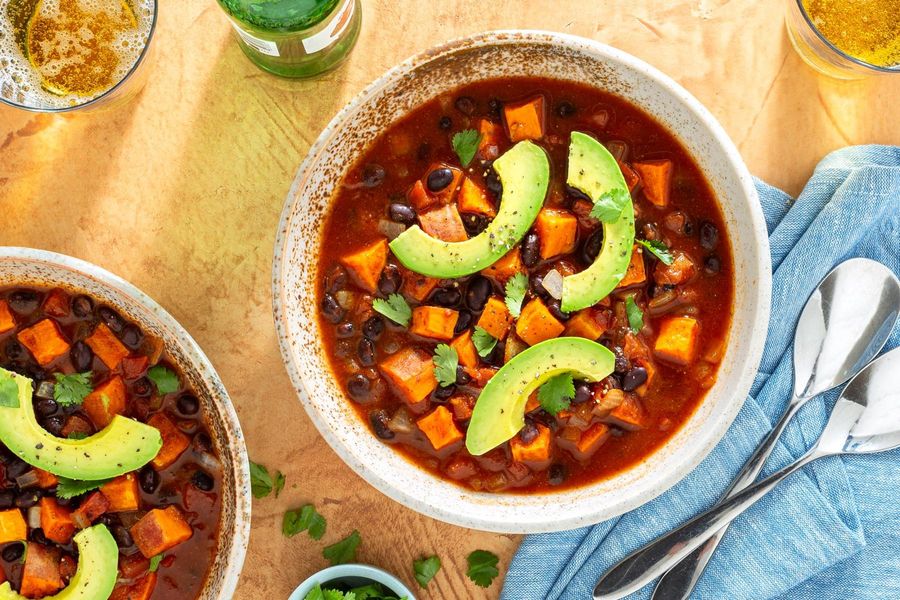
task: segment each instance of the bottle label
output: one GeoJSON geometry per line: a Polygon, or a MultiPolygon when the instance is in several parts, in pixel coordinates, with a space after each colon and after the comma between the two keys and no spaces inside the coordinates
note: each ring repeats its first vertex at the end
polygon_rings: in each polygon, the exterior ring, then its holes
{"type": "Polygon", "coordinates": [[[245,31],[236,25],[234,25],[234,28],[243,41],[252,48],[265,55],[278,57],[280,54],[277,45],[274,41],[261,39],[245,31]]]}
{"type": "Polygon", "coordinates": [[[340,8],[336,11],[330,21],[322,30],[311,36],[302,40],[303,47],[307,54],[313,54],[322,51],[338,41],[349,26],[355,10],[355,0],[345,0],[340,8]]]}

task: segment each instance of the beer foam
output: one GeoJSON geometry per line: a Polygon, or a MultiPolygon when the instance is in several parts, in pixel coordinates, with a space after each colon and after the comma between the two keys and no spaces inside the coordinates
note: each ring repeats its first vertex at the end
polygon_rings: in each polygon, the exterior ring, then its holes
{"type": "MultiPolygon", "coordinates": [[[[17,32],[22,38],[27,21],[15,24],[10,18],[10,9],[24,0],[0,0],[0,95],[5,100],[31,108],[46,109],[61,109],[81,105],[102,95],[125,78],[140,58],[148,40],[154,17],[154,0],[126,0],[132,10],[138,26],[119,32],[110,46],[119,58],[112,78],[114,85],[90,95],[78,94],[61,95],[44,88],[41,74],[30,62],[16,41],[17,32]]],[[[81,11],[91,13],[119,10],[121,5],[119,0],[76,0],[81,11]]],[[[43,0],[40,4],[40,15],[51,18],[59,12],[60,0],[43,0]]],[[[44,67],[50,74],[64,67],[63,63],[49,61],[44,67]]],[[[73,37],[62,41],[74,46],[77,40],[73,37]]]]}

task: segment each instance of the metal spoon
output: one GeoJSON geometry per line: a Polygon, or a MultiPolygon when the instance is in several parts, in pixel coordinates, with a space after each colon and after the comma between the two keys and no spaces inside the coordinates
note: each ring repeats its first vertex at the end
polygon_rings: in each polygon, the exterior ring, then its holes
{"type": "MultiPolygon", "coordinates": [[[[846,382],[875,357],[887,341],[900,312],[900,283],[890,270],[878,262],[862,258],[846,260],[829,273],[810,297],[800,317],[794,339],[794,387],[793,396],[785,412],[745,465],[726,492],[724,498],[730,497],[753,483],[788,423],[806,401],[846,382]]],[[[689,597],[727,529],[726,526],[661,577],[653,593],[653,600],[684,600],[689,597]]]]}
{"type": "Polygon", "coordinates": [[[833,408],[826,427],[814,446],[798,460],[767,478],[747,488],[726,501],[630,555],[601,577],[593,593],[594,600],[620,598],[639,589],[649,581],[663,572],[671,560],[679,560],[701,545],[709,536],[731,522],[788,476],[814,460],[829,456],[880,452],[900,447],[900,347],[875,360],[850,382],[833,408]]]}

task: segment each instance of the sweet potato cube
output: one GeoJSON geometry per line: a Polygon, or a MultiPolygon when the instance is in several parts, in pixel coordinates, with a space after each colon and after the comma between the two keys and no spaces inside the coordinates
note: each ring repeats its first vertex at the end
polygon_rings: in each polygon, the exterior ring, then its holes
{"type": "Polygon", "coordinates": [[[632,394],[625,394],[623,401],[616,407],[612,409],[606,419],[609,422],[627,430],[634,431],[646,428],[648,424],[646,414],[636,396],[632,394]]]}
{"type": "Polygon", "coordinates": [[[597,340],[608,329],[609,325],[608,313],[589,308],[580,311],[570,318],[565,327],[565,335],[575,337],[580,337],[592,340],[597,340]]]}
{"type": "Polygon", "coordinates": [[[541,405],[538,399],[538,391],[536,390],[530,394],[527,400],[525,408],[525,413],[527,414],[539,409],[541,405]]]}
{"type": "Polygon", "coordinates": [[[57,358],[68,352],[70,346],[63,336],[56,322],[50,319],[44,319],[34,325],[19,332],[17,338],[30,352],[37,362],[42,366],[47,366],[57,358]]]}
{"type": "Polygon", "coordinates": [[[458,311],[448,308],[432,306],[420,306],[413,309],[410,329],[411,333],[425,337],[447,341],[453,339],[455,326],[458,319],[458,311]]]}
{"type": "Polygon", "coordinates": [[[535,223],[535,230],[539,236],[540,246],[540,254],[543,259],[547,259],[560,255],[569,253],[574,250],[576,243],[578,223],[577,217],[565,210],[544,208],[539,213],[535,223]]]}
{"type": "Polygon", "coordinates": [[[440,450],[463,439],[463,435],[457,427],[454,421],[451,412],[444,406],[438,406],[434,411],[416,421],[418,426],[429,440],[435,450],[440,450]]]}
{"type": "Polygon", "coordinates": [[[66,293],[59,289],[52,289],[47,295],[44,300],[42,307],[45,313],[55,317],[64,317],[69,315],[70,311],[66,293]]]}
{"type": "Polygon", "coordinates": [[[478,366],[479,358],[477,351],[472,340],[472,332],[468,329],[453,340],[450,345],[457,353],[459,363],[465,367],[474,368],[478,366]]]}
{"type": "Polygon", "coordinates": [[[641,180],[636,171],[627,164],[621,161],[617,161],[624,178],[629,191],[632,192],[637,187],[641,180]]]}
{"type": "Polygon", "coordinates": [[[0,300],[0,334],[10,331],[15,328],[16,324],[14,317],[9,307],[7,302],[0,300]]]}
{"type": "Polygon", "coordinates": [[[466,421],[471,418],[474,408],[475,401],[472,397],[465,395],[454,395],[448,401],[453,413],[453,418],[458,421],[466,421]]]}
{"type": "Polygon", "coordinates": [[[108,511],[110,504],[107,498],[101,492],[97,491],[90,494],[72,514],[72,519],[75,525],[79,529],[84,529],[91,526],[94,521],[108,511]]]}
{"type": "Polygon", "coordinates": [[[112,420],[114,416],[123,414],[126,406],[126,390],[125,385],[121,377],[117,375],[99,385],[84,399],[83,408],[94,424],[99,429],[105,428],[112,420]]]}
{"type": "Polygon", "coordinates": [[[563,333],[565,326],[554,317],[541,299],[535,298],[528,303],[523,309],[516,324],[516,332],[519,337],[531,346],[546,340],[557,337],[563,333]]]}
{"type": "Polygon", "coordinates": [[[428,296],[440,282],[440,279],[433,278],[422,275],[405,269],[401,269],[403,276],[402,292],[407,297],[420,302],[426,299],[428,296]]]}
{"type": "Polygon", "coordinates": [[[152,466],[158,471],[166,468],[173,464],[190,445],[190,438],[180,431],[174,423],[164,413],[155,413],[146,423],[160,431],[162,442],[162,447],[157,455],[151,462],[152,466]]]}
{"type": "Polygon", "coordinates": [[[457,203],[459,211],[463,213],[473,213],[483,215],[492,218],[496,216],[496,209],[489,199],[486,192],[479,184],[468,178],[464,178],[463,182],[460,189],[457,203]]]}
{"type": "Polygon", "coordinates": [[[500,153],[500,148],[504,141],[504,137],[503,126],[486,119],[481,119],[478,124],[478,129],[480,136],[479,147],[476,155],[483,160],[493,160],[499,157],[500,153]]]}
{"type": "Polygon", "coordinates": [[[504,301],[496,296],[491,296],[484,306],[483,311],[476,324],[496,339],[501,340],[505,338],[513,319],[504,301]]]}
{"type": "Polygon", "coordinates": [[[659,207],[665,207],[669,204],[672,172],[672,161],[667,160],[653,160],[633,163],[632,167],[637,171],[643,183],[644,194],[648,201],[659,207]]]}
{"type": "Polygon", "coordinates": [[[387,239],[380,239],[347,256],[342,257],[340,261],[349,271],[355,283],[364,289],[372,293],[376,293],[378,281],[387,261],[388,249],[387,239]]]}
{"type": "Polygon", "coordinates": [[[123,359],[129,355],[129,351],[108,327],[105,323],[100,323],[95,329],[93,333],[85,341],[87,344],[100,359],[105,364],[111,369],[116,369],[123,359]]]}
{"type": "Polygon", "coordinates": [[[149,600],[153,595],[159,574],[155,573],[148,573],[135,582],[130,584],[119,584],[114,590],[109,600],[149,600]]]}
{"type": "Polygon", "coordinates": [[[131,473],[118,477],[100,487],[100,492],[106,497],[109,502],[109,507],[107,511],[111,513],[122,512],[130,512],[138,510],[140,503],[140,497],[139,484],[137,478],[133,473],[131,473]]]}
{"type": "Polygon", "coordinates": [[[147,370],[151,361],[148,356],[141,354],[143,355],[131,357],[131,356],[124,358],[121,362],[123,377],[127,380],[135,380],[142,376],[147,370]]]}
{"type": "Polygon", "coordinates": [[[64,545],[70,542],[76,531],[76,527],[70,510],[59,505],[55,498],[51,497],[44,497],[40,500],[41,516],[41,528],[48,540],[64,545]]]}
{"type": "Polygon", "coordinates": [[[436,203],[436,199],[429,194],[422,180],[417,180],[410,189],[407,194],[407,198],[410,204],[418,211],[422,211],[430,207],[436,203]]]}
{"type": "Polygon", "coordinates": [[[512,438],[509,443],[513,460],[522,463],[542,463],[548,461],[551,457],[552,448],[551,431],[545,426],[537,423],[538,435],[529,443],[524,443],[518,434],[512,438]]]}
{"type": "Polygon", "coordinates": [[[525,139],[536,140],[541,139],[544,134],[545,111],[544,104],[544,97],[540,95],[519,103],[504,104],[504,118],[509,138],[514,143],[525,139]]]}
{"type": "Polygon", "coordinates": [[[581,434],[580,438],[576,444],[576,448],[580,456],[576,457],[582,460],[589,458],[602,446],[611,435],[611,431],[609,426],[603,423],[596,423],[592,425],[581,434]]]}
{"type": "Polygon", "coordinates": [[[658,263],[654,271],[654,279],[658,285],[678,285],[686,282],[693,278],[696,273],[696,267],[693,261],[689,256],[682,252],[676,252],[671,265],[666,265],[662,262],[658,263]]]}
{"type": "Polygon", "coordinates": [[[33,468],[38,480],[38,487],[41,489],[48,489],[57,485],[59,480],[57,476],[46,471],[37,468],[33,468]]]}
{"type": "Polygon", "coordinates": [[[493,279],[499,283],[503,284],[516,274],[522,272],[524,268],[521,258],[520,251],[517,246],[492,265],[482,270],[482,274],[493,279]]]}
{"type": "Polygon", "coordinates": [[[39,543],[29,542],[27,546],[20,590],[20,594],[28,598],[40,598],[54,594],[64,587],[60,569],[60,556],[59,551],[39,543]]]}
{"type": "Polygon", "coordinates": [[[431,357],[413,348],[406,347],[382,361],[379,366],[380,370],[392,385],[397,393],[412,407],[426,399],[437,386],[437,381],[434,374],[434,365],[431,357]]]}
{"type": "Polygon", "coordinates": [[[628,287],[646,282],[646,275],[643,252],[643,249],[636,244],[632,250],[630,261],[623,279],[619,283],[617,287],[622,288],[628,287]]]}
{"type": "Polygon", "coordinates": [[[22,541],[27,539],[27,528],[25,520],[20,509],[15,508],[0,512],[0,544],[22,541]]]}
{"type": "Polygon", "coordinates": [[[492,367],[484,367],[470,368],[466,367],[465,371],[473,380],[470,385],[481,388],[483,388],[497,372],[499,369],[492,367]]]}
{"type": "Polygon", "coordinates": [[[193,531],[176,506],[169,506],[164,509],[152,509],[131,528],[130,532],[137,547],[146,558],[151,558],[166,551],[191,538],[193,531]]]}
{"type": "Polygon", "coordinates": [[[446,242],[460,242],[468,240],[468,236],[461,218],[456,206],[452,204],[448,204],[419,215],[419,220],[422,230],[429,235],[446,242]]]}
{"type": "Polygon", "coordinates": [[[458,168],[446,163],[440,162],[432,164],[420,180],[427,192],[428,189],[427,182],[429,174],[434,171],[440,169],[448,169],[452,174],[451,182],[444,188],[437,192],[428,192],[430,196],[434,198],[441,204],[447,204],[452,202],[456,197],[463,175],[462,171],[458,168]]]}
{"type": "Polygon", "coordinates": [[[682,366],[690,363],[694,360],[699,332],[699,323],[691,317],[684,316],[666,319],[660,326],[659,333],[654,346],[654,352],[657,357],[682,366]]]}

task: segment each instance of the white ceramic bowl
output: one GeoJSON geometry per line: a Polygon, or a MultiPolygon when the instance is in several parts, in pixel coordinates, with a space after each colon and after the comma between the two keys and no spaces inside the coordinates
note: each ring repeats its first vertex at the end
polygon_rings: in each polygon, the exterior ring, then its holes
{"type": "Polygon", "coordinates": [[[206,582],[197,600],[231,600],[243,565],[250,532],[251,504],[249,465],[245,443],[237,417],[225,388],[209,360],[191,336],[155,301],[126,281],[95,265],[67,256],[41,250],[0,246],[0,286],[24,286],[59,287],[77,294],[85,294],[112,306],[147,332],[163,340],[166,350],[187,378],[199,398],[216,451],[222,462],[223,490],[218,547],[206,582]]]}
{"type": "Polygon", "coordinates": [[[681,86],[649,65],[621,51],[587,39],[549,32],[512,31],[487,33],[448,43],[412,58],[378,78],[336,116],[313,145],[296,178],[285,205],[276,242],[273,279],[275,318],[284,360],[304,407],[326,440],[355,471],[385,494],[417,511],[460,526],[500,532],[541,532],[574,528],[619,515],[656,497],[690,472],[722,438],[746,398],[761,356],[769,314],[771,274],[766,228],[751,177],[732,142],[710,113],[681,86]],[[463,489],[421,470],[373,436],[349,404],[332,375],[319,342],[316,291],[318,248],[332,195],[346,168],[358,159],[370,141],[400,117],[437,94],[476,80],[506,76],[540,76],[586,83],[623,97],[647,111],[674,133],[701,167],[722,207],[734,255],[735,296],[732,330],[716,384],[690,419],[667,444],[643,462],[613,478],[573,490],[546,494],[512,495],[481,493],[463,489]]]}

